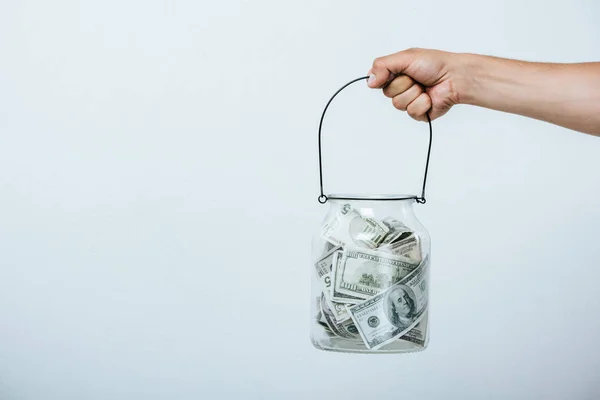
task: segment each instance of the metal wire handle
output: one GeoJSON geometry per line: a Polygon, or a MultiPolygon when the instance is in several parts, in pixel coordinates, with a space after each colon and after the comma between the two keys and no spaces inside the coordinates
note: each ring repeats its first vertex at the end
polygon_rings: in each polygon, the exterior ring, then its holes
{"type": "MultiPolygon", "coordinates": [[[[320,195],[318,198],[319,203],[324,204],[330,199],[351,200],[360,200],[363,198],[351,197],[347,197],[325,196],[323,188],[323,180],[321,134],[324,117],[329,106],[333,100],[343,89],[356,82],[370,78],[368,76],[364,76],[353,80],[341,87],[330,99],[324,109],[320,120],[318,136],[319,164],[320,186],[320,195]]],[[[431,120],[428,113],[426,113],[427,120],[429,125],[429,142],[426,162],[421,196],[396,197],[374,198],[369,197],[369,200],[379,200],[383,201],[398,200],[407,200],[414,199],[418,203],[422,204],[426,203],[425,192],[429,163],[431,150],[432,138],[432,127],[431,120]]]]}

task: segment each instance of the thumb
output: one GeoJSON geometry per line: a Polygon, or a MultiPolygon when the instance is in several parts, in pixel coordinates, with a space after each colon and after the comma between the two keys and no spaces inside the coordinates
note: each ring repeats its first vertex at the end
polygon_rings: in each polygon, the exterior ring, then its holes
{"type": "Polygon", "coordinates": [[[405,50],[394,54],[378,58],[373,62],[373,66],[369,73],[368,86],[372,88],[382,88],[397,75],[402,74],[409,66],[413,60],[413,56],[411,50],[405,50]]]}

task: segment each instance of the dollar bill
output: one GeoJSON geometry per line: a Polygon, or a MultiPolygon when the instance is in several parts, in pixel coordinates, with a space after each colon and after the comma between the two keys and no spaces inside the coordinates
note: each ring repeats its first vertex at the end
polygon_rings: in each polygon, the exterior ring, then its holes
{"type": "MultiPolygon", "coordinates": [[[[336,337],[337,335],[332,331],[327,323],[322,310],[321,309],[321,295],[316,298],[317,312],[316,317],[315,315],[315,320],[317,324],[323,327],[326,334],[331,337],[336,337]]],[[[332,306],[330,301],[328,304],[329,308],[338,322],[342,322],[346,321],[350,319],[349,315],[346,310],[347,317],[340,321],[335,308],[332,306]]]]}
{"type": "Polygon", "coordinates": [[[352,305],[350,304],[342,303],[329,300],[328,306],[337,322],[343,322],[350,319],[350,315],[349,314],[346,307],[352,305]]]}
{"type": "Polygon", "coordinates": [[[418,236],[409,228],[401,222],[389,217],[382,219],[382,223],[387,226],[389,230],[383,241],[378,245],[378,250],[406,257],[418,262],[421,262],[421,255],[420,242],[418,236]]]}
{"type": "Polygon", "coordinates": [[[327,253],[323,255],[323,257],[315,263],[315,267],[318,279],[319,279],[322,291],[326,296],[329,301],[331,299],[332,287],[332,268],[333,260],[335,253],[339,251],[342,247],[335,247],[327,253]]]}
{"type": "Polygon", "coordinates": [[[401,231],[403,230],[410,231],[410,230],[406,225],[399,221],[391,217],[387,217],[382,219],[382,223],[389,227],[392,230],[396,230],[401,231]]]}
{"type": "Polygon", "coordinates": [[[317,324],[321,326],[325,332],[329,337],[336,337],[337,335],[331,331],[329,327],[324,320],[320,320],[316,322],[318,323],[317,324]]]}
{"type": "Polygon", "coordinates": [[[323,254],[327,254],[328,253],[332,250],[337,247],[336,245],[328,241],[325,241],[323,250],[323,254]]]}
{"type": "Polygon", "coordinates": [[[415,262],[419,263],[421,260],[421,250],[419,238],[413,233],[411,233],[402,239],[397,240],[389,243],[383,244],[379,247],[378,246],[378,251],[386,252],[392,254],[406,257],[415,262]]]}
{"type": "Polygon", "coordinates": [[[409,236],[413,233],[409,228],[400,222],[394,219],[388,217],[383,219],[382,222],[389,230],[384,239],[380,244],[380,247],[391,243],[398,240],[402,240],[409,236]]]}
{"type": "Polygon", "coordinates": [[[332,270],[333,257],[335,253],[341,249],[341,247],[336,247],[331,250],[323,255],[315,264],[315,270],[316,268],[318,278],[320,279],[329,274],[332,270]]]}
{"type": "Polygon", "coordinates": [[[416,326],[411,329],[402,336],[397,339],[403,341],[407,341],[416,344],[423,347],[426,341],[428,319],[427,314],[427,310],[423,315],[421,319],[416,326]]]}
{"type": "MultiPolygon", "coordinates": [[[[337,322],[342,322],[351,319],[346,309],[346,302],[337,302],[331,299],[332,295],[331,289],[332,287],[331,276],[331,272],[330,272],[322,276],[320,283],[321,283],[321,289],[326,301],[328,306],[337,322]]],[[[359,301],[353,301],[352,303],[348,302],[348,304],[355,304],[359,301]]],[[[332,257],[327,258],[333,258],[333,256],[337,256],[337,254],[333,254],[332,257]]]]}
{"type": "Polygon", "coordinates": [[[332,266],[331,279],[331,300],[338,303],[354,305],[354,304],[362,302],[364,299],[356,296],[350,295],[336,291],[335,286],[336,280],[340,279],[341,274],[342,270],[339,266],[342,259],[343,251],[338,251],[334,256],[332,266]]]}
{"type": "MultiPolygon", "coordinates": [[[[420,346],[424,346],[426,340],[428,319],[427,315],[428,313],[426,310],[420,321],[411,329],[403,335],[396,340],[410,342],[416,344],[420,346]]],[[[347,310],[353,306],[350,305],[345,305],[347,310]]],[[[322,325],[325,325],[325,323],[318,322],[322,325]]],[[[350,312],[348,310],[348,316],[350,316],[350,312]]],[[[319,311],[319,317],[321,314],[319,311]]]]}
{"type": "Polygon", "coordinates": [[[427,309],[428,293],[427,276],[429,265],[429,260],[427,256],[419,267],[395,285],[371,298],[347,309],[367,348],[375,350],[393,341],[407,333],[419,323],[427,309]]]}
{"type": "Polygon", "coordinates": [[[323,238],[337,246],[344,246],[348,245],[356,247],[376,248],[382,242],[389,231],[388,227],[380,221],[362,215],[348,204],[345,204],[340,210],[332,215],[325,223],[322,228],[321,234],[323,238]]]}
{"type": "Polygon", "coordinates": [[[354,249],[346,248],[343,252],[340,260],[339,251],[334,265],[333,299],[340,294],[362,299],[367,299],[380,293],[401,280],[416,268],[419,263],[405,257],[391,254],[356,248],[354,249]]]}
{"type": "Polygon", "coordinates": [[[329,307],[326,299],[324,295],[322,295],[320,304],[321,308],[322,315],[330,331],[331,331],[336,335],[343,338],[360,341],[361,338],[355,325],[353,321],[349,319],[343,322],[337,322],[334,315],[332,311],[329,307]]]}

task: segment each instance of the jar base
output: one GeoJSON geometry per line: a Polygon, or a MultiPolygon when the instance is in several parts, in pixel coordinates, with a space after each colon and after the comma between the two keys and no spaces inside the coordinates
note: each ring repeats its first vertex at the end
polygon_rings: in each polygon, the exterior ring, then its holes
{"type": "Polygon", "coordinates": [[[335,352],[350,353],[377,354],[388,354],[411,353],[423,351],[427,348],[428,342],[426,342],[422,345],[402,340],[397,340],[382,347],[376,350],[370,350],[361,342],[341,338],[333,337],[324,339],[311,336],[311,341],[314,347],[319,350],[335,352]]]}

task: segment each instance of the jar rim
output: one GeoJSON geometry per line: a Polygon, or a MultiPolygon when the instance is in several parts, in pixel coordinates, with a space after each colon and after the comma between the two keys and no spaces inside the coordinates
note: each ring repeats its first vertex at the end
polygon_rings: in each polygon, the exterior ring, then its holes
{"type": "Polygon", "coordinates": [[[412,201],[416,201],[418,196],[414,195],[402,194],[376,194],[370,195],[358,194],[339,193],[327,195],[327,198],[332,201],[395,201],[403,202],[412,201]]]}

